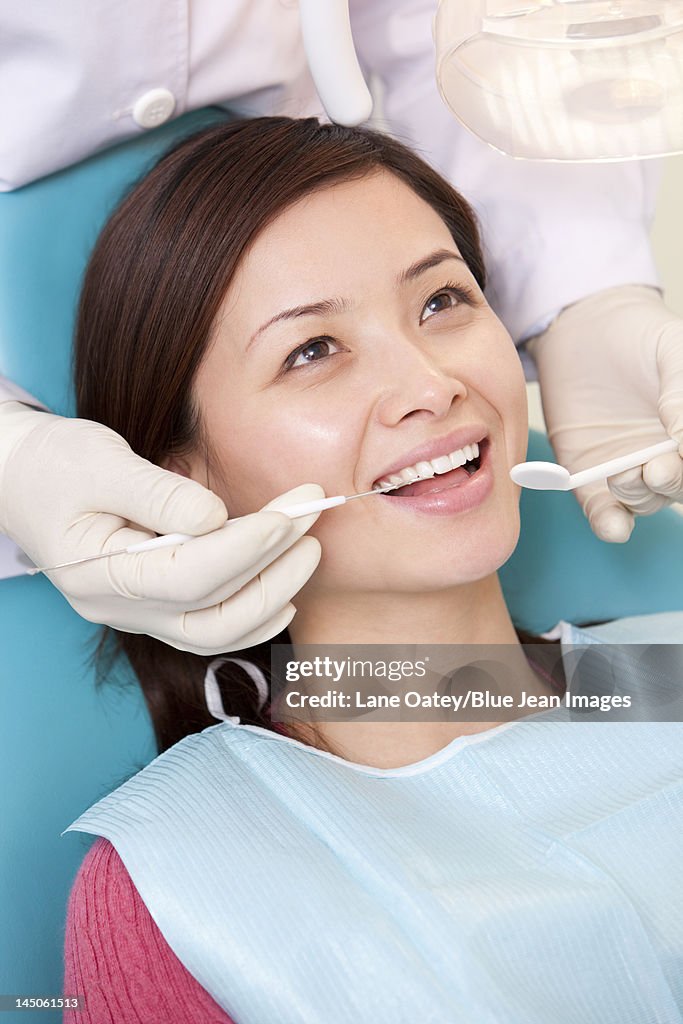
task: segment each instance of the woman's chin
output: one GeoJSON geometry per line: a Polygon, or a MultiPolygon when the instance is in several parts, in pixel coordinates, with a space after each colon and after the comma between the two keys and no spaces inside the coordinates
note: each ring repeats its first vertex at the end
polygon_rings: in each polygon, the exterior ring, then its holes
{"type": "Polygon", "coordinates": [[[387,531],[369,544],[361,536],[343,555],[340,547],[333,553],[323,542],[323,554],[318,568],[310,583],[330,594],[343,591],[347,595],[369,593],[410,593],[416,595],[473,583],[492,575],[508,560],[517,545],[519,534],[519,517],[515,515],[502,531],[498,522],[489,529],[483,523],[477,534],[464,536],[454,530],[444,536],[443,527],[437,531],[424,530],[418,539],[406,535],[396,536],[394,531],[387,531]]]}
{"type": "Polygon", "coordinates": [[[375,548],[375,558],[384,550],[386,562],[413,580],[423,580],[426,589],[469,582],[480,579],[495,572],[510,558],[518,543],[520,530],[519,506],[517,499],[504,502],[505,508],[501,512],[500,503],[493,501],[488,508],[482,508],[466,516],[440,517],[422,520],[417,529],[388,529],[375,548]]]}

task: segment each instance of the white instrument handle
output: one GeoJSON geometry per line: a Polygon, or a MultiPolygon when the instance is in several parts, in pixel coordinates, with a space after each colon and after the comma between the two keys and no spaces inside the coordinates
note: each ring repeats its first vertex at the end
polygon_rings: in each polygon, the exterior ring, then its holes
{"type": "Polygon", "coordinates": [[[356,53],[351,30],[348,0],[299,0],[301,28],[304,46],[311,74],[321,101],[331,121],[349,127],[359,125],[371,116],[373,105],[372,97],[362,73],[356,53]]]}
{"type": "Polygon", "coordinates": [[[600,481],[625,471],[642,465],[651,459],[666,453],[677,451],[679,447],[678,443],[675,439],[670,439],[626,455],[618,457],[590,468],[571,475],[566,489],[572,489],[591,483],[600,481]]]}
{"type": "Polygon", "coordinates": [[[182,544],[189,540],[194,539],[193,535],[185,535],[178,532],[173,534],[164,535],[142,542],[128,546],[125,550],[129,553],[134,553],[140,551],[145,551],[177,544],[182,544]]]}
{"type": "Polygon", "coordinates": [[[340,495],[292,505],[279,510],[292,519],[302,517],[311,513],[318,512],[344,504],[347,500],[345,496],[340,495]]]}
{"type": "MultiPolygon", "coordinates": [[[[340,495],[292,505],[278,510],[293,519],[302,517],[311,513],[318,512],[344,504],[347,500],[345,496],[340,495]]],[[[196,539],[193,535],[186,535],[179,533],[172,533],[128,546],[124,551],[131,553],[146,551],[184,543],[189,540],[196,539]]],[[[228,523],[236,521],[228,519],[228,523]]]]}

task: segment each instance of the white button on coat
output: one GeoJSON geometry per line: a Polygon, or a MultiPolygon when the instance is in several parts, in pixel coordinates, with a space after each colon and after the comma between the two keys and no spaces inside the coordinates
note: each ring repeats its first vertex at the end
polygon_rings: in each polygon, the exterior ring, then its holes
{"type": "Polygon", "coordinates": [[[153,128],[166,122],[171,116],[175,108],[176,102],[174,95],[167,88],[155,88],[142,95],[134,105],[132,115],[134,120],[141,128],[153,128]]]}

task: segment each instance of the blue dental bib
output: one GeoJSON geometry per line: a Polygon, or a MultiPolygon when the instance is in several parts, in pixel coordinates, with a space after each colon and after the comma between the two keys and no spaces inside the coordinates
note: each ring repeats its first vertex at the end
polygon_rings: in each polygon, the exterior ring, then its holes
{"type": "MultiPolygon", "coordinates": [[[[164,938],[188,970],[238,1024],[473,1024],[683,1024],[683,724],[567,721],[548,713],[456,739],[428,759],[399,768],[381,769],[355,764],[269,731],[228,721],[188,736],[86,812],[66,830],[99,834],[113,843],[164,938]]],[[[683,612],[641,619],[637,642],[679,644],[683,638],[683,612]]],[[[610,625],[587,632],[562,624],[563,645],[610,642],[610,625]]]]}

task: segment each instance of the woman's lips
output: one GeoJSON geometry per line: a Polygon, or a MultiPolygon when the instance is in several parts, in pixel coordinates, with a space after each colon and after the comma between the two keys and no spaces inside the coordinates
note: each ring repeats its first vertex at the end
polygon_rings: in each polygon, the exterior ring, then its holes
{"type": "Polygon", "coordinates": [[[471,474],[463,467],[459,467],[447,473],[413,483],[395,491],[380,495],[383,506],[405,511],[441,515],[452,515],[478,506],[487,498],[493,487],[493,476],[491,462],[490,441],[487,439],[480,444],[479,468],[471,474]]]}

